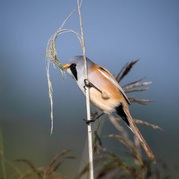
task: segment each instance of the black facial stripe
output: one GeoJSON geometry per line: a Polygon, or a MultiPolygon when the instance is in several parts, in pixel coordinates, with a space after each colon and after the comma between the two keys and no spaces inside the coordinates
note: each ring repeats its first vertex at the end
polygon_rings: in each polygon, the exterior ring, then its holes
{"type": "Polygon", "coordinates": [[[78,80],[76,66],[76,64],[71,64],[70,67],[70,69],[72,73],[76,80],[78,80]]]}

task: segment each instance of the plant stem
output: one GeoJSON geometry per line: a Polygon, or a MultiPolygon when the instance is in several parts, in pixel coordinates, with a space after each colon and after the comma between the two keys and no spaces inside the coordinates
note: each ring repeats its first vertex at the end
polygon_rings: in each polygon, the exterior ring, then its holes
{"type": "Polygon", "coordinates": [[[4,159],[4,155],[3,140],[2,131],[0,127],[0,160],[2,168],[2,176],[0,176],[4,179],[8,178],[6,176],[6,172],[4,159]]]}
{"type": "MultiPolygon", "coordinates": [[[[88,132],[88,145],[89,161],[89,169],[90,179],[94,179],[94,175],[93,158],[93,146],[92,131],[92,127],[90,122],[87,126],[88,132]]],[[[79,20],[80,24],[81,38],[81,43],[83,55],[84,61],[85,78],[86,79],[88,79],[87,65],[86,62],[86,54],[84,38],[82,23],[82,18],[80,8],[80,4],[79,0],[77,0],[78,10],[79,20]]],[[[87,120],[90,120],[91,119],[90,108],[90,99],[89,88],[86,88],[86,104],[87,116],[87,120]]]]}

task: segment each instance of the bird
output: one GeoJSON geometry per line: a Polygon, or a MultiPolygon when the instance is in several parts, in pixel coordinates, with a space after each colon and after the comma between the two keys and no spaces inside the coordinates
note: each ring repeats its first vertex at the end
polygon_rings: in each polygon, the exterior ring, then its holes
{"type": "Polygon", "coordinates": [[[86,87],[89,87],[90,101],[95,107],[101,110],[104,114],[108,114],[117,113],[124,121],[131,130],[134,135],[139,139],[140,143],[144,149],[150,160],[154,162],[154,164],[156,160],[154,155],[152,151],[139,130],[136,125],[130,113],[129,108],[130,102],[124,91],[113,75],[105,68],[97,64],[96,64],[88,58],[86,56],[86,63],[87,69],[88,79],[85,79],[84,57],[82,55],[80,56],[75,56],[70,59],[68,63],[63,66],[62,68],[67,71],[68,74],[73,77],[81,91],[82,91],[85,96],[86,92],[86,87]]]}

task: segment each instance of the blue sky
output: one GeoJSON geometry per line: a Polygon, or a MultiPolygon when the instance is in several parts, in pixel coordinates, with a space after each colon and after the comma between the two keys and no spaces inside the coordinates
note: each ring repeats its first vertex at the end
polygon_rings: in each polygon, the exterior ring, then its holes
{"type": "MultiPolygon", "coordinates": [[[[76,1],[48,0],[34,0],[28,1],[18,0],[14,1],[6,0],[7,1],[0,0],[0,22],[1,26],[0,31],[0,99],[1,115],[0,122],[3,133],[7,151],[7,156],[11,159],[24,158],[28,155],[33,158],[33,154],[29,154],[29,145],[38,147],[38,140],[42,141],[42,147],[49,146],[49,142],[54,147],[46,149],[39,156],[41,162],[47,161],[57,152],[64,148],[74,148],[78,151],[83,150],[86,137],[86,128],[82,120],[85,115],[85,100],[74,82],[69,76],[64,80],[62,79],[58,69],[51,68],[52,76],[52,81],[54,85],[54,109],[55,125],[53,137],[49,137],[50,123],[50,111],[45,66],[45,51],[48,40],[52,34],[56,31],[63,21],[72,10],[76,9],[76,1]],[[70,141],[72,136],[80,136],[81,138],[74,147],[70,141]],[[17,141],[19,147],[14,145],[13,140],[17,141]],[[57,141],[64,142],[62,147],[57,141]],[[24,144],[23,148],[25,152],[21,152],[23,142],[24,144]],[[32,141],[31,145],[26,141],[32,141]],[[38,135],[39,139],[34,136],[38,135]]],[[[139,58],[140,60],[127,78],[122,82],[123,84],[146,76],[145,80],[153,82],[149,91],[142,94],[131,94],[134,96],[156,100],[157,101],[146,106],[135,105],[131,106],[131,112],[137,118],[143,119],[156,124],[164,128],[165,132],[163,133],[149,129],[147,133],[142,129],[144,134],[152,147],[159,158],[165,158],[167,162],[178,161],[178,154],[179,148],[178,141],[179,117],[178,110],[179,94],[178,73],[179,59],[179,2],[176,0],[168,1],[159,0],[143,1],[139,0],[133,1],[129,0],[125,1],[106,1],[108,0],[88,1],[84,0],[82,8],[83,23],[87,56],[94,61],[110,70],[114,75],[118,73],[122,66],[128,62],[139,58]]],[[[81,54],[81,49],[77,39],[71,34],[65,34],[57,39],[57,46],[58,56],[63,64],[67,62],[70,57],[81,54]]],[[[65,27],[79,31],[79,22],[76,10],[74,15],[70,18],[65,27]]],[[[33,148],[35,154],[42,150],[33,148]]]]}

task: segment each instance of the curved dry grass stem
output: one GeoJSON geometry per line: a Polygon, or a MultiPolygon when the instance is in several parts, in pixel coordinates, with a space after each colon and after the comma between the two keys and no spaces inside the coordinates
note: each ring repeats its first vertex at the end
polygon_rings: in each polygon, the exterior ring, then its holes
{"type": "Polygon", "coordinates": [[[53,120],[53,87],[50,78],[50,63],[52,63],[54,67],[58,66],[59,67],[63,78],[65,77],[65,73],[62,67],[63,66],[57,56],[56,47],[55,43],[58,36],[63,34],[64,33],[71,33],[75,35],[78,39],[81,44],[81,38],[80,34],[75,31],[71,29],[68,29],[64,28],[64,26],[67,21],[72,15],[74,12],[74,10],[73,10],[64,21],[57,31],[52,35],[48,42],[46,50],[46,62],[47,60],[46,69],[48,85],[48,90],[50,102],[51,114],[50,112],[51,122],[51,135],[53,132],[53,125],[54,127],[53,120]]]}
{"type": "Polygon", "coordinates": [[[47,63],[47,65],[46,69],[47,75],[48,89],[49,96],[50,102],[51,111],[50,115],[51,119],[51,135],[53,132],[53,89],[52,84],[50,78],[50,68],[49,70],[50,66],[50,63],[47,63]]]}

